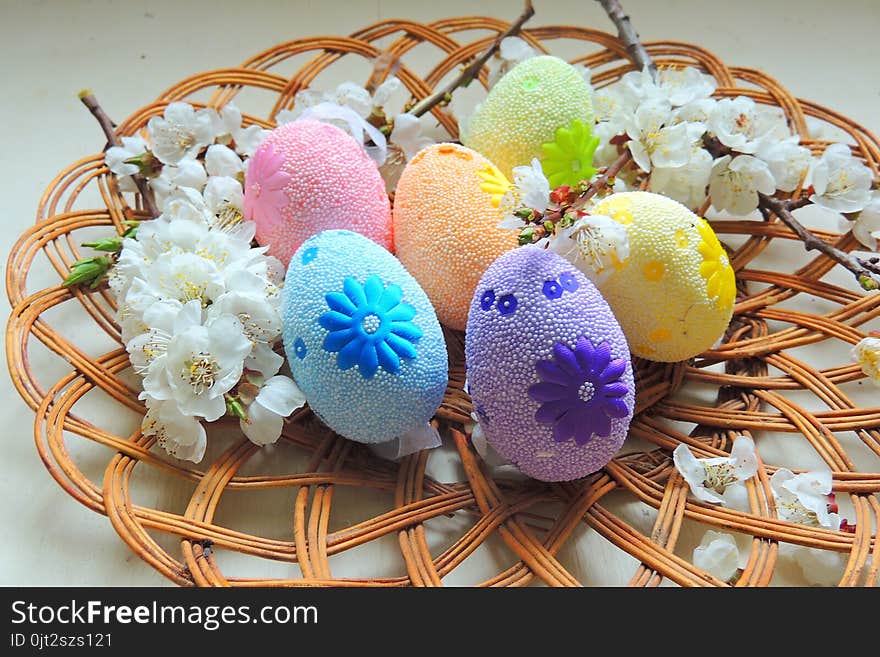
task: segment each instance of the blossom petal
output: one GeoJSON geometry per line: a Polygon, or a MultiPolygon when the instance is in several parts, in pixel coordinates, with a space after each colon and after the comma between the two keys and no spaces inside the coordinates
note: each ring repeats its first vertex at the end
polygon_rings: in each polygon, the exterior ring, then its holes
{"type": "Polygon", "coordinates": [[[325,299],[328,305],[331,309],[349,316],[353,315],[357,309],[350,299],[344,294],[337,292],[330,292],[325,295],[325,299]]]}
{"type": "Polygon", "coordinates": [[[379,276],[371,275],[365,282],[363,286],[363,291],[367,304],[374,306],[382,297],[385,290],[384,284],[379,276]]]}
{"type": "Polygon", "coordinates": [[[334,311],[329,311],[321,315],[318,320],[321,327],[330,331],[340,331],[350,328],[352,324],[352,319],[350,316],[334,311]]]}
{"type": "Polygon", "coordinates": [[[339,350],[337,358],[337,364],[341,370],[347,370],[353,367],[357,364],[362,350],[362,340],[356,338],[350,340],[339,350]]]}
{"type": "Polygon", "coordinates": [[[415,359],[417,356],[417,352],[414,346],[407,340],[391,333],[387,335],[385,341],[392,350],[399,356],[403,358],[415,359]]]}
{"type": "Polygon", "coordinates": [[[364,306],[367,302],[366,296],[362,285],[353,277],[350,276],[345,278],[343,285],[343,289],[345,294],[352,303],[357,307],[364,306]]]}
{"type": "Polygon", "coordinates": [[[332,352],[337,352],[344,348],[357,334],[357,328],[350,328],[344,330],[334,331],[328,334],[325,338],[322,347],[325,351],[332,352]]]}
{"type": "Polygon", "coordinates": [[[423,334],[422,330],[416,325],[410,322],[402,322],[396,321],[391,323],[391,333],[413,342],[421,338],[423,334]]]}
{"type": "Polygon", "coordinates": [[[386,371],[392,374],[397,374],[400,369],[400,359],[393,349],[387,345],[384,341],[378,341],[375,345],[379,365],[386,371]]]}
{"type": "Polygon", "coordinates": [[[376,349],[374,344],[370,341],[364,339],[358,362],[359,370],[363,378],[368,379],[372,378],[376,373],[378,366],[378,358],[376,349]]]}
{"type": "Polygon", "coordinates": [[[528,392],[528,396],[535,401],[546,402],[566,399],[569,395],[569,388],[566,386],[544,381],[546,382],[536,383],[529,387],[528,392]]]}

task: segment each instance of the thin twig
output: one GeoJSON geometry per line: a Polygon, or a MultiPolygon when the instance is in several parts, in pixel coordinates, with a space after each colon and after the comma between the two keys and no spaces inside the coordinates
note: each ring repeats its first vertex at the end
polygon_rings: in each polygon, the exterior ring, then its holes
{"type": "Polygon", "coordinates": [[[597,0],[601,5],[618,30],[618,37],[625,45],[631,60],[635,63],[639,70],[648,69],[652,77],[656,81],[658,77],[657,68],[641,41],[628,16],[623,9],[619,0],[597,0]]]}
{"type": "MultiPolygon", "coordinates": [[[[115,131],[115,124],[106,113],[90,90],[81,91],[78,97],[98,122],[107,139],[110,146],[123,146],[115,131]]],[[[159,215],[154,196],[145,178],[140,173],[135,173],[132,177],[142,198],[146,210],[153,219],[159,215]]]]}
{"type": "Polygon", "coordinates": [[[618,158],[594,181],[590,184],[588,188],[581,193],[577,197],[570,206],[561,208],[540,217],[539,223],[550,221],[555,223],[572,210],[577,211],[584,207],[591,198],[606,187],[610,179],[616,176],[632,159],[631,151],[626,147],[618,158]]]}
{"type": "Polygon", "coordinates": [[[792,210],[808,205],[809,201],[802,199],[795,201],[786,201],[759,193],[759,207],[766,218],[767,213],[772,213],[794,232],[803,243],[806,250],[817,250],[839,263],[853,273],[862,288],[869,291],[880,289],[880,268],[875,264],[856,257],[817,237],[793,216],[792,210]]]}
{"type": "Polygon", "coordinates": [[[498,36],[489,47],[460,72],[458,76],[445,86],[420,101],[408,111],[415,116],[422,116],[440,103],[449,100],[453,91],[468,84],[476,78],[479,72],[485,64],[498,50],[503,39],[518,33],[522,27],[535,13],[531,0],[526,0],[524,11],[506,31],[498,36]]]}
{"type": "Polygon", "coordinates": [[[577,210],[585,206],[588,200],[601,190],[605,188],[611,178],[615,177],[632,159],[632,154],[629,148],[625,148],[618,158],[608,167],[606,171],[589,186],[587,190],[577,198],[570,208],[577,210]]]}

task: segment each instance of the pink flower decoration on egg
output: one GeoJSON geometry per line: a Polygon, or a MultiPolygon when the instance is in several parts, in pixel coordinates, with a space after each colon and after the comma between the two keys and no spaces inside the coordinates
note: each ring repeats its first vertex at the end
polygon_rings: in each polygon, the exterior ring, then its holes
{"type": "Polygon", "coordinates": [[[276,224],[282,220],[282,211],[289,201],[285,188],[290,180],[290,174],[283,169],[284,157],[273,149],[272,144],[264,143],[256,152],[250,161],[246,177],[244,201],[244,215],[246,219],[268,224],[276,224]]]}

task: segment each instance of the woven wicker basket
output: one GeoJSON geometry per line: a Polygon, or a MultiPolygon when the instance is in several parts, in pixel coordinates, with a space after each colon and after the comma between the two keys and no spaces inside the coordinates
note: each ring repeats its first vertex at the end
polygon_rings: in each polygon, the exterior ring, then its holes
{"type": "MultiPolygon", "coordinates": [[[[395,463],[380,461],[362,447],[332,434],[305,411],[294,416],[268,460],[229,423],[230,439],[197,467],[171,459],[138,432],[117,436],[112,418],[89,420],[77,409],[92,392],[109,396],[120,411],[143,412],[114,319],[114,300],[107,291],[66,290],[59,285],[90,229],[123,231],[123,220],[144,216],[140,208],[128,206],[99,153],[81,159],[56,177],[40,202],[35,225],[17,241],[7,265],[7,292],[13,307],[6,341],[11,375],[20,394],[36,414],[35,434],[38,451],[53,478],[76,500],[107,517],[121,538],[149,565],[178,585],[256,585],[437,586],[477,549],[491,542],[508,550],[507,566],[473,585],[579,585],[557,555],[584,525],[636,560],[629,584],[654,587],[666,580],[682,585],[724,585],[676,551],[683,522],[750,535],[748,562],[736,586],[768,585],[777,567],[778,541],[848,554],[841,585],[872,585],[880,567],[880,545],[872,528],[880,525],[880,409],[857,408],[848,393],[863,375],[843,354],[865,334],[860,327],[880,313],[880,296],[859,294],[822,280],[835,264],[820,256],[794,271],[767,271],[752,264],[763,252],[801,245],[779,222],[737,220],[712,222],[721,239],[739,244],[730,254],[739,278],[735,317],[723,344],[692,362],[665,364],[637,362],[638,401],[630,439],[649,447],[621,455],[600,472],[579,481],[551,486],[522,478],[493,477],[469,444],[463,425],[469,420],[470,402],[463,390],[462,334],[447,333],[452,363],[448,393],[436,417],[448,443],[445,454],[457,460],[459,479],[441,481],[425,472],[429,461],[441,452],[419,453],[395,463]],[[749,483],[750,514],[696,502],[671,464],[671,449],[684,442],[702,457],[728,454],[733,436],[761,429],[802,439],[833,470],[835,492],[850,496],[855,533],[791,525],[776,518],[768,477],[785,463],[761,463],[758,477],[749,483]],[[224,523],[215,517],[222,497],[242,490],[257,495],[279,488],[285,492],[285,541],[224,523]],[[334,556],[383,537],[395,538],[403,564],[398,573],[357,579],[334,576],[334,556]],[[163,509],[134,503],[129,486],[147,468],[189,483],[191,496],[185,508],[163,509]],[[218,566],[217,553],[224,549],[254,558],[252,572],[262,572],[258,558],[297,564],[302,577],[237,577],[218,566]],[[333,500],[344,489],[383,491],[390,503],[380,512],[361,521],[335,518],[333,500]],[[33,337],[69,363],[70,371],[45,389],[28,362],[33,337]],[[71,455],[71,441],[103,444],[103,480],[89,478],[71,455]],[[837,345],[838,365],[819,370],[798,359],[797,347],[819,343],[837,345]],[[639,528],[617,511],[621,497],[651,510],[653,523],[639,528]],[[117,347],[96,356],[80,343],[84,335],[104,333],[117,347]],[[57,276],[53,284],[33,292],[37,261],[46,275],[43,253],[57,276]],[[454,522],[443,546],[429,545],[426,530],[454,522]],[[878,466],[860,472],[849,452],[853,443],[878,466]],[[694,391],[708,387],[714,400],[704,403],[694,391]],[[88,208],[88,199],[100,199],[103,207],[88,208]]],[[[415,98],[421,98],[490,43],[508,24],[492,18],[470,17],[425,24],[387,20],[346,37],[301,39],[271,48],[235,68],[206,72],[181,81],[118,125],[119,135],[135,134],[170,101],[182,100],[219,107],[235,98],[240,107],[250,93],[271,94],[274,104],[266,120],[246,114],[245,121],[265,126],[328,66],[345,67],[352,59],[373,60],[384,53],[403,62],[397,74],[415,98]],[[423,76],[407,67],[408,53],[424,41],[435,49],[436,65],[423,76]],[[297,55],[307,63],[289,77],[275,72],[297,55]],[[465,31],[483,36],[464,44],[455,37],[465,31]]],[[[676,41],[645,44],[657,63],[696,65],[718,79],[717,97],[742,95],[783,108],[794,130],[806,135],[805,117],[814,116],[847,132],[876,177],[880,163],[880,145],[874,136],[835,112],[792,97],[780,84],[756,70],[728,67],[705,49],[676,41]]],[[[600,31],[567,26],[528,29],[523,36],[543,51],[563,38],[594,71],[594,85],[608,84],[632,68],[618,39],[600,31]]],[[[458,136],[451,114],[435,108],[434,117],[453,140],[458,136]]],[[[855,248],[853,237],[818,232],[844,250],[855,248]]],[[[826,142],[807,141],[816,154],[826,142]]]]}

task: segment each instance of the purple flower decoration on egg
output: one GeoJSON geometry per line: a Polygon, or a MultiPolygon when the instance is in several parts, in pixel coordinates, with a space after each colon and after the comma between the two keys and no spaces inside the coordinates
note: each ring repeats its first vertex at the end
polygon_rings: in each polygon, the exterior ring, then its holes
{"type": "Polygon", "coordinates": [[[629,392],[628,385],[620,380],[626,369],[626,362],[623,358],[611,359],[611,348],[605,340],[594,346],[588,338],[582,336],[578,339],[574,350],[559,342],[553,346],[553,359],[536,362],[536,369],[541,381],[531,386],[528,391],[530,398],[541,403],[535,415],[536,422],[553,425],[553,437],[556,442],[564,442],[573,437],[578,445],[586,445],[593,436],[608,437],[611,431],[611,418],[626,418],[630,411],[622,398],[629,392]]]}
{"type": "Polygon", "coordinates": [[[375,375],[379,366],[391,374],[399,374],[402,359],[417,359],[417,352],[414,345],[423,335],[422,330],[411,321],[415,316],[416,308],[402,301],[402,288],[394,283],[386,286],[378,276],[372,275],[362,284],[353,277],[346,277],[343,282],[343,292],[330,292],[325,295],[325,300],[330,310],[322,314],[318,320],[321,327],[329,331],[323,342],[323,349],[330,353],[337,353],[337,365],[343,371],[358,365],[362,378],[369,379],[375,375]]]}

